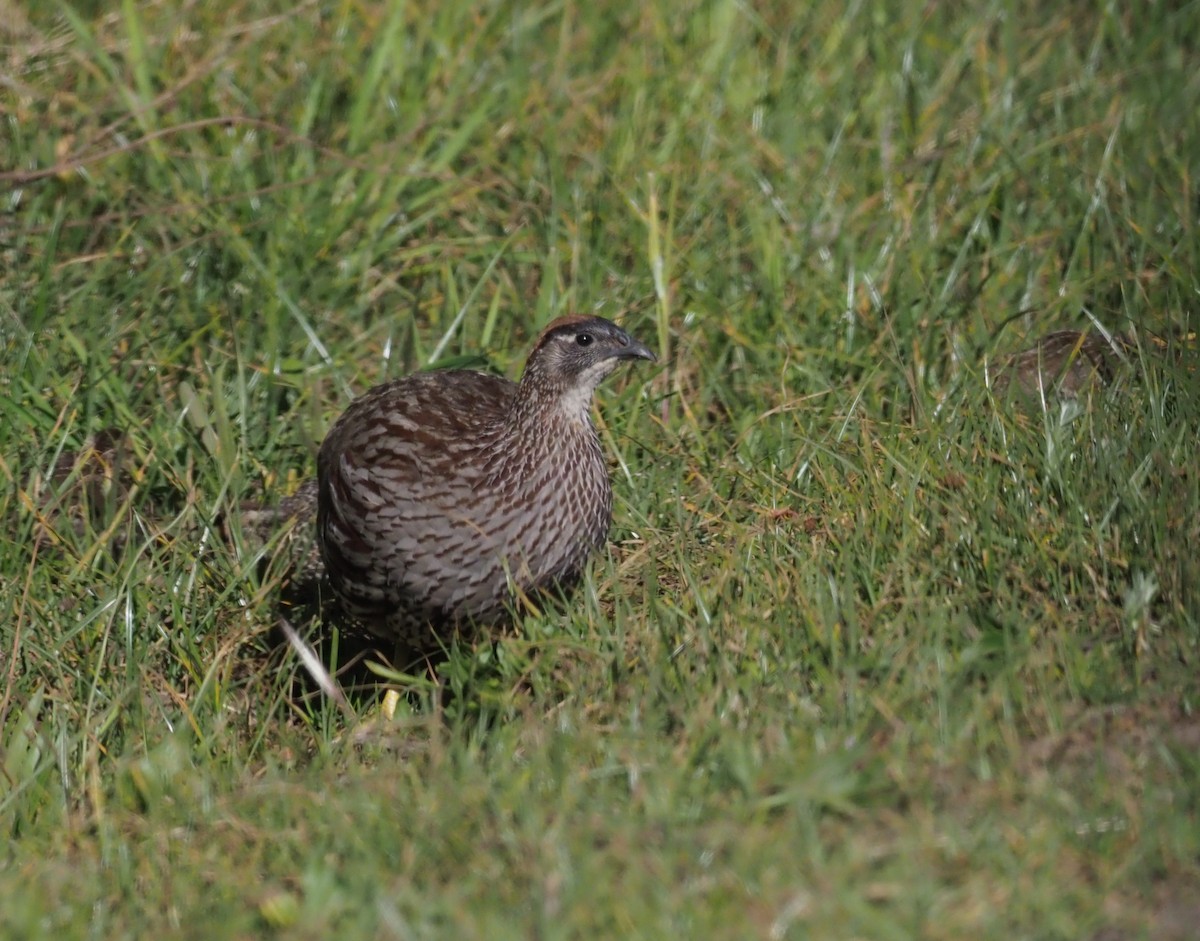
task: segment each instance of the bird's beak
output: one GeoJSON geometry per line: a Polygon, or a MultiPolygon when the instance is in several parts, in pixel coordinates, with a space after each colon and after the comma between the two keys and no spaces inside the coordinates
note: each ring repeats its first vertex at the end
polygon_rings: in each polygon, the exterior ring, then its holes
{"type": "Polygon", "coordinates": [[[646,345],[626,335],[627,343],[614,353],[616,357],[623,360],[628,359],[642,359],[651,362],[657,362],[658,358],[646,345]]]}

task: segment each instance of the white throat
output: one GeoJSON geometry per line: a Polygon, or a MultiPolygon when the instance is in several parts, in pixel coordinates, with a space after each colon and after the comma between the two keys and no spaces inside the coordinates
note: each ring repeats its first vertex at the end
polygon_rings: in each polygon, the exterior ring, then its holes
{"type": "Polygon", "coordinates": [[[590,366],[578,376],[576,383],[559,398],[559,407],[564,418],[577,423],[590,423],[591,405],[595,390],[604,378],[612,372],[616,365],[613,359],[603,359],[590,366]]]}

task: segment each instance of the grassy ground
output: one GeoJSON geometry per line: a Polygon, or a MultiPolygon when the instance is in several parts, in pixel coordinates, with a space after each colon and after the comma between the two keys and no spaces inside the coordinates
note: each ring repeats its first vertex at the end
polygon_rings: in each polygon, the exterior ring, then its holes
{"type": "Polygon", "coordinates": [[[0,936],[19,937],[774,938],[1185,939],[1200,920],[1200,556],[1199,401],[1194,369],[1200,202],[1200,21],[1195,4],[890,4],[604,4],[215,2],[36,5],[0,0],[0,473],[0,936]],[[297,683],[298,666],[270,634],[280,574],[217,524],[243,500],[284,493],[310,472],[320,435],[355,390],[424,365],[480,357],[513,376],[540,324],[572,308],[616,318],[660,352],[662,368],[627,371],[603,390],[598,413],[618,492],[613,544],[567,607],[531,618],[513,636],[453,651],[438,681],[415,680],[392,723],[364,696],[360,728],[297,683]],[[1138,334],[1137,369],[1077,408],[1019,411],[988,396],[984,371],[1030,336],[1091,320],[1138,334]],[[58,460],[107,427],[121,428],[132,481],[46,482],[58,460]]]}

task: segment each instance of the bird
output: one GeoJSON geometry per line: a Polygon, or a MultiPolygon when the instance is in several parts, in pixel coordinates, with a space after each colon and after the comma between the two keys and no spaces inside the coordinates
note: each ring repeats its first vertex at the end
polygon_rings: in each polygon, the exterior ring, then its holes
{"type": "Polygon", "coordinates": [[[1122,334],[1104,335],[1097,331],[1062,330],[1048,333],[1031,346],[1007,359],[998,370],[992,383],[994,393],[1001,397],[1013,389],[1024,398],[1039,400],[1047,393],[1063,399],[1075,398],[1101,386],[1111,383],[1119,366],[1130,361],[1134,340],[1122,334]]]}
{"type": "Polygon", "coordinates": [[[467,630],[496,625],[508,619],[515,603],[548,591],[564,590],[577,580],[586,561],[606,541],[612,518],[612,490],[606,460],[591,418],[592,395],[600,383],[626,360],[658,361],[653,351],[610,321],[596,316],[567,315],[551,322],[536,339],[518,382],[466,369],[420,372],[377,386],[353,401],[332,426],[319,448],[316,499],[316,540],[326,580],[343,613],[375,635],[417,652],[431,652],[467,630]]]}

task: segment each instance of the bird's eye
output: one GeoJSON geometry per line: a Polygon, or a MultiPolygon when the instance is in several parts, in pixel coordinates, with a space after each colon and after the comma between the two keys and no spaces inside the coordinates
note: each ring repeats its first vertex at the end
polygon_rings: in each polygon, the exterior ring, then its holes
{"type": "Polygon", "coordinates": [[[594,341],[592,335],[588,333],[580,333],[576,335],[576,343],[583,348],[589,345],[594,341]]]}

